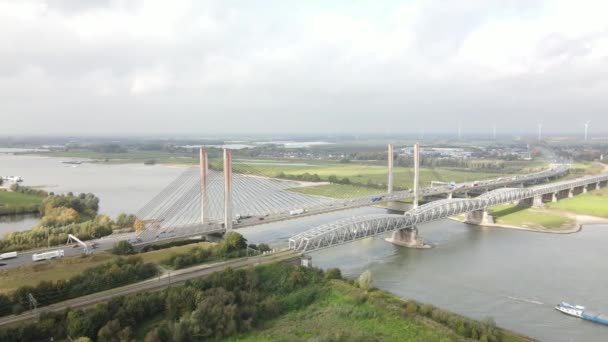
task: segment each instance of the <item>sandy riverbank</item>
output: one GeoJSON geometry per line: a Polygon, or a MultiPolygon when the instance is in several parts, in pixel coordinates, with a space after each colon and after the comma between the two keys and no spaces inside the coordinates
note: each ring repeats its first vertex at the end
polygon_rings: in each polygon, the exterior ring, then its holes
{"type": "MultiPolygon", "coordinates": [[[[580,215],[569,213],[564,213],[565,216],[573,220],[573,223],[567,226],[558,228],[546,228],[546,227],[522,225],[521,226],[501,224],[484,224],[483,227],[487,227],[509,229],[515,229],[519,230],[543,233],[562,234],[572,234],[581,231],[582,227],[586,225],[603,224],[608,224],[608,219],[606,218],[584,215],[580,215]]],[[[464,223],[464,219],[461,217],[454,216],[449,219],[459,222],[464,223]]]]}

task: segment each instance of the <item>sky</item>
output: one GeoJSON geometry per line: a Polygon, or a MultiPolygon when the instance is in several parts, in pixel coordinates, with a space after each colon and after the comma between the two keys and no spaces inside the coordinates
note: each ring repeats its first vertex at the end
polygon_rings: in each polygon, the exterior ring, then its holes
{"type": "Polygon", "coordinates": [[[203,135],[235,133],[367,133],[389,134],[456,131],[459,125],[464,133],[490,132],[495,124],[499,133],[533,134],[541,122],[544,132],[582,132],[584,123],[590,120],[590,133],[604,131],[608,121],[608,1],[467,0],[458,1],[420,0],[403,1],[179,0],[87,0],[0,0],[0,135],[43,134],[188,134],[203,135]]]}

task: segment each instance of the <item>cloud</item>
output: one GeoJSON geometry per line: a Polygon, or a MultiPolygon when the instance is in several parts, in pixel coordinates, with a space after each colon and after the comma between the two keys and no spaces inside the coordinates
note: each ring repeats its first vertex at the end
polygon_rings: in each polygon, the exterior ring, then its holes
{"type": "MultiPolygon", "coordinates": [[[[8,1],[0,1],[0,102],[2,109],[1,134],[38,133],[156,133],[305,132],[384,132],[387,125],[395,132],[450,130],[459,122],[468,122],[465,131],[485,131],[495,123],[507,130],[520,130],[523,122],[547,121],[546,130],[570,130],[573,113],[591,120],[598,126],[608,123],[605,113],[608,63],[608,25],[604,17],[608,6],[601,2],[543,1],[517,1],[495,2],[473,0],[464,2],[414,1],[405,4],[388,2],[296,2],[170,1],[8,1]]],[[[523,129],[534,131],[533,124],[523,129]]]]}

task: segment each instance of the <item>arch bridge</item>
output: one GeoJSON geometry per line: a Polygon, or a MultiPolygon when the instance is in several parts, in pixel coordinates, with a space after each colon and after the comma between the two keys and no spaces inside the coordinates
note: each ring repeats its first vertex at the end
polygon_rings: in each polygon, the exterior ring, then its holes
{"type": "Polygon", "coordinates": [[[289,248],[299,252],[309,252],[342,244],[393,231],[393,239],[397,244],[416,245],[416,226],[421,224],[462,214],[466,214],[465,222],[476,224],[486,223],[488,219],[487,208],[502,204],[517,202],[523,205],[541,205],[547,195],[551,195],[551,200],[556,201],[562,193],[567,192],[568,197],[572,197],[578,189],[582,192],[586,192],[589,186],[595,185],[596,189],[608,182],[608,173],[599,175],[583,177],[577,179],[541,185],[529,188],[503,188],[487,192],[475,198],[457,198],[438,200],[407,211],[404,215],[390,214],[384,214],[357,216],[322,225],[296,235],[289,239],[289,248]]]}

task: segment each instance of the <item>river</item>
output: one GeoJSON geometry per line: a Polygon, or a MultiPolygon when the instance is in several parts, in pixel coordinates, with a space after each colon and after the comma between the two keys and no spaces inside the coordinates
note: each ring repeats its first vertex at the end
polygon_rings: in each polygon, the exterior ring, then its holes
{"type": "MultiPolygon", "coordinates": [[[[562,235],[537,233],[505,229],[476,227],[445,220],[419,226],[420,235],[436,247],[426,250],[408,249],[388,244],[382,237],[372,238],[312,253],[313,263],[322,268],[339,267],[347,277],[356,277],[365,270],[371,270],[376,286],[401,296],[429,303],[477,319],[493,316],[498,325],[546,341],[608,341],[608,327],[563,315],[552,308],[560,300],[582,305],[608,314],[608,297],[604,293],[608,280],[604,259],[608,237],[608,226],[587,226],[579,233],[562,235]]],[[[82,164],[75,168],[66,165],[53,158],[0,156],[0,174],[22,176],[26,185],[49,185],[52,191],[93,192],[101,198],[101,212],[114,215],[120,212],[136,212],[142,205],[180,173],[183,168],[164,166],[82,164]]],[[[378,208],[363,208],[265,225],[240,230],[251,243],[268,242],[274,246],[286,246],[288,237],[319,224],[351,215],[384,212],[378,208]]],[[[0,233],[8,226],[0,221],[0,233]]]]}

